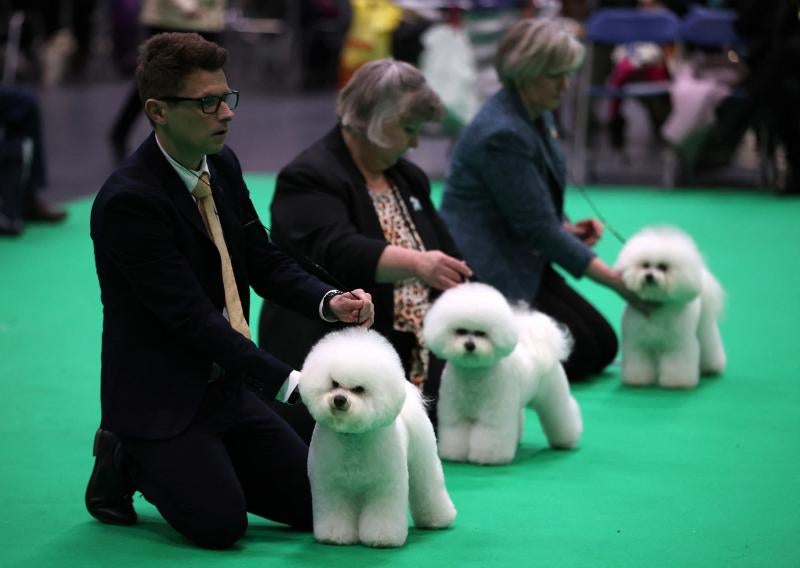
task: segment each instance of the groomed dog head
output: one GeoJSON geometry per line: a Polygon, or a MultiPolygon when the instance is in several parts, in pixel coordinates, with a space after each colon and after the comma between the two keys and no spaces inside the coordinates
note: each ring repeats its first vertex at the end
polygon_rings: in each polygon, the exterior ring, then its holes
{"type": "Polygon", "coordinates": [[[404,371],[397,353],[388,341],[377,332],[360,328],[349,328],[326,335],[312,348],[303,365],[299,387],[301,397],[316,421],[321,424],[341,433],[361,433],[388,425],[395,420],[403,406],[406,396],[404,371]]]}
{"type": "Polygon", "coordinates": [[[647,227],[635,234],[624,246],[614,267],[621,271],[626,287],[645,300],[666,303],[683,303],[691,301],[701,292],[704,261],[693,240],[684,232],[677,228],[669,226],[647,227]]]}
{"type": "Polygon", "coordinates": [[[465,283],[447,290],[433,303],[424,320],[424,336],[427,347],[440,358],[462,367],[488,367],[510,354],[516,346],[518,337],[514,315],[511,307],[503,295],[497,290],[489,285],[478,283],[465,283]]]}

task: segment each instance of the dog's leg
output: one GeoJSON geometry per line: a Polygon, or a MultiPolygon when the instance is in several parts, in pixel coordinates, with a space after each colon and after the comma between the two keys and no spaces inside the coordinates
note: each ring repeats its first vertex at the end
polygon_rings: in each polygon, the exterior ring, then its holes
{"type": "Polygon", "coordinates": [[[622,381],[625,385],[632,386],[648,386],[654,384],[656,380],[657,369],[655,362],[651,356],[638,348],[628,345],[623,342],[623,354],[621,370],[622,381]]]}
{"type": "Polygon", "coordinates": [[[720,374],[724,371],[726,364],[726,356],[722,342],[717,322],[710,318],[701,318],[698,329],[698,338],[700,346],[700,369],[703,374],[710,375],[716,375],[720,374]]]}
{"type": "Polygon", "coordinates": [[[535,398],[531,401],[531,405],[537,412],[541,425],[551,447],[561,449],[570,449],[576,446],[582,432],[582,418],[579,406],[570,391],[568,381],[563,369],[559,363],[548,373],[541,378],[540,389],[535,398]]]}
{"type": "Polygon", "coordinates": [[[341,494],[338,488],[314,487],[312,504],[313,514],[313,527],[315,539],[322,543],[342,545],[356,544],[359,540],[358,527],[358,513],[352,496],[341,494]]]}
{"type": "Polygon", "coordinates": [[[408,448],[409,492],[411,513],[415,524],[418,528],[438,529],[450,526],[455,518],[456,511],[446,489],[443,470],[437,451],[435,435],[432,426],[421,407],[418,412],[422,415],[407,422],[409,438],[408,448]]]}
{"type": "Polygon", "coordinates": [[[450,461],[462,462],[467,461],[469,452],[469,444],[471,424],[465,421],[454,422],[446,424],[442,423],[440,418],[438,433],[438,445],[439,455],[442,459],[450,461]]]}
{"type": "Polygon", "coordinates": [[[408,532],[408,481],[407,477],[401,480],[395,480],[387,489],[387,493],[380,495],[370,495],[368,499],[364,504],[359,521],[359,539],[364,545],[384,548],[401,546],[405,543],[408,532]]]}
{"type": "Polygon", "coordinates": [[[680,349],[662,354],[659,360],[659,383],[661,387],[681,389],[695,387],[699,380],[700,363],[699,358],[699,344],[695,338],[691,338],[680,349]]]}
{"type": "Polygon", "coordinates": [[[474,425],[470,433],[468,462],[488,465],[505,464],[511,462],[514,458],[518,444],[519,435],[517,431],[519,420],[515,411],[503,416],[496,415],[492,420],[491,424],[478,422],[474,425]]]}

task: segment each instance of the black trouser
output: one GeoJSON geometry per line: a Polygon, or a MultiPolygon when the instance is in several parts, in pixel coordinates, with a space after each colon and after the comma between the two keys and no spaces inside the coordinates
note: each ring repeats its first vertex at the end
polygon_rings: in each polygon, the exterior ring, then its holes
{"type": "Polygon", "coordinates": [[[312,527],[310,490],[307,473],[308,447],[288,424],[239,382],[221,380],[210,385],[199,410],[191,425],[179,435],[166,440],[145,440],[121,436],[127,468],[135,486],[158,510],[170,525],[200,547],[226,549],[237,541],[246,531],[248,512],[304,530],[312,527]]]}
{"type": "Polygon", "coordinates": [[[577,382],[599,373],[614,360],[618,349],[618,341],[614,330],[602,315],[584,298],[568,285],[565,281],[551,266],[544,271],[538,296],[533,303],[536,308],[566,326],[571,332],[574,342],[572,353],[563,366],[570,382],[577,382]]]}

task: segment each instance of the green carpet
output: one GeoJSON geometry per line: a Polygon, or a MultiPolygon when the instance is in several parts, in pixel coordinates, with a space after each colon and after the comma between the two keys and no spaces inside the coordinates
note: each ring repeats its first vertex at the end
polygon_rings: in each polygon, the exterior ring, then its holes
{"type": "MultiPolygon", "coordinates": [[[[71,204],[69,221],[58,227],[31,226],[20,239],[1,239],[2,293],[0,297],[0,492],[4,513],[0,525],[0,566],[75,567],[208,566],[351,566],[434,567],[466,566],[657,567],[800,567],[800,383],[796,323],[800,310],[800,271],[798,267],[800,200],[782,200],[766,194],[706,190],[665,192],[645,189],[592,188],[591,197],[607,219],[626,236],[647,223],[676,223],[694,235],[728,293],[728,309],[722,328],[730,365],[722,378],[706,380],[693,392],[620,388],[618,370],[573,389],[583,411],[586,432],[577,452],[550,452],[532,415],[515,463],[502,468],[446,464],[447,483],[460,515],[451,529],[439,532],[411,530],[406,547],[394,551],[317,545],[310,534],[295,533],[254,517],[246,538],[231,552],[209,552],[190,547],[140,496],[134,501],[142,521],[132,529],[103,525],[90,518],[83,508],[83,492],[92,464],[91,441],[99,419],[99,382],[101,311],[88,231],[89,199],[71,204]]],[[[617,326],[623,305],[616,297],[588,281],[578,285],[617,326]]],[[[249,180],[257,206],[266,215],[273,178],[251,175],[249,180]]],[[[572,191],[567,201],[575,218],[592,214],[581,194],[572,191]]],[[[598,251],[611,262],[621,246],[608,234],[598,251]]]]}

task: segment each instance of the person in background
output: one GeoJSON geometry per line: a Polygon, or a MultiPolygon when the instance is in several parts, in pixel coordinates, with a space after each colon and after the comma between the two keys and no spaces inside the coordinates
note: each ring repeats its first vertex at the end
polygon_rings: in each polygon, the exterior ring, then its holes
{"type": "MultiPolygon", "coordinates": [[[[209,41],[220,43],[221,35],[225,28],[225,10],[228,0],[142,0],[139,17],[139,21],[145,29],[148,36],[171,31],[182,32],[197,32],[209,41]]],[[[128,135],[142,112],[142,104],[136,84],[134,84],[112,125],[109,137],[114,158],[119,163],[128,155],[128,135]]]]}
{"type": "MultiPolygon", "coordinates": [[[[416,146],[421,125],[442,116],[444,107],[419,70],[408,64],[390,59],[379,59],[361,66],[338,96],[337,104],[338,124],[279,172],[271,208],[272,236],[276,244],[300,258],[304,258],[325,268],[331,282],[342,287],[361,287],[371,294],[375,304],[375,329],[387,337],[400,354],[410,381],[420,385],[424,394],[435,401],[429,408],[433,421],[442,363],[426,350],[422,338],[422,321],[429,306],[440,292],[456,285],[472,275],[430,199],[430,183],[421,169],[403,157],[405,151],[416,146]]],[[[269,301],[262,308],[260,327],[261,346],[299,367],[311,346],[326,332],[320,322],[292,313],[269,301]]]]}
{"type": "Polygon", "coordinates": [[[46,162],[39,102],[33,94],[19,88],[8,86],[0,86],[0,155],[4,156],[3,173],[6,167],[13,171],[4,174],[0,194],[0,235],[12,236],[19,235],[23,230],[25,222],[40,222],[53,223],[63,221],[67,215],[65,211],[50,204],[41,195],[47,184],[46,162]],[[16,184],[11,178],[19,180],[16,184]]]}
{"type": "Polygon", "coordinates": [[[576,278],[584,275],[614,291],[628,301],[641,305],[626,289],[620,275],[598,258],[592,247],[602,237],[604,226],[597,218],[571,222],[564,213],[566,170],[552,111],[557,108],[572,73],[581,65],[585,51],[581,44],[557,22],[549,19],[524,19],[516,23],[501,37],[496,54],[495,65],[502,87],[483,107],[463,132],[454,149],[440,213],[477,278],[499,289],[512,302],[525,301],[568,327],[574,339],[574,350],[564,366],[570,381],[580,381],[603,370],[614,359],[619,345],[614,331],[602,315],[555,271],[554,263],[576,278]]]}
{"type": "Polygon", "coordinates": [[[224,143],[240,95],[229,86],[224,72],[227,51],[195,33],[168,33],[155,35],[142,48],[136,78],[146,114],[155,130],[105,183],[94,200],[90,224],[103,310],[101,369],[101,426],[95,437],[95,464],[87,487],[86,504],[91,515],[106,523],[131,524],[137,521],[130,494],[138,489],[172,527],[202,548],[228,548],[246,532],[248,512],[301,529],[311,528],[311,500],[306,468],[308,446],[282,416],[277,396],[285,400],[299,377],[292,367],[263,351],[249,339],[249,288],[311,318],[370,326],[374,317],[370,296],[359,289],[345,295],[304,271],[269,241],[252,204],[237,157],[224,143]],[[270,400],[265,404],[245,383],[257,383],[270,400]]]}

